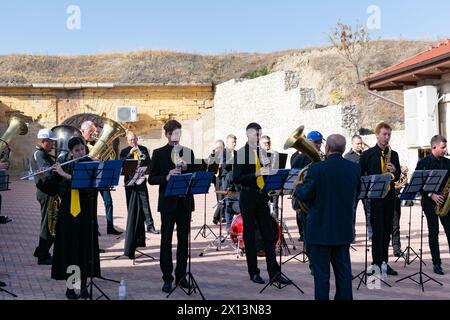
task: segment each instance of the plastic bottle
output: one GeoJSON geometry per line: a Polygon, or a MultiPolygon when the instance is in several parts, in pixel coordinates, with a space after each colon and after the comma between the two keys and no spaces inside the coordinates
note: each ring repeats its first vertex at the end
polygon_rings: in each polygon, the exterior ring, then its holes
{"type": "Polygon", "coordinates": [[[121,278],[119,286],[119,299],[121,300],[125,300],[126,296],[126,289],[125,280],[122,278],[121,278]]]}
{"type": "Polygon", "coordinates": [[[386,279],[387,277],[387,263],[384,261],[383,260],[381,267],[381,271],[382,279],[386,279]]]}

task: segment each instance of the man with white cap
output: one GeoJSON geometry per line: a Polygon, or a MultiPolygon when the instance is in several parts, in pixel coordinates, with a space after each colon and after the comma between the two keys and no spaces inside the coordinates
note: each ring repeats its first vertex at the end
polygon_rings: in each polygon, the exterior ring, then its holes
{"type": "MultiPolygon", "coordinates": [[[[43,265],[52,265],[52,258],[49,251],[54,241],[53,237],[50,233],[48,227],[48,219],[47,212],[50,196],[41,190],[44,190],[43,186],[53,173],[49,170],[48,172],[33,176],[37,188],[36,195],[41,208],[41,219],[39,239],[39,243],[33,255],[38,259],[38,264],[43,265]]],[[[55,164],[54,157],[49,154],[53,148],[56,138],[53,132],[49,129],[40,129],[37,135],[37,142],[36,149],[33,153],[30,160],[30,165],[33,172],[49,168],[55,164]]],[[[48,191],[48,187],[44,189],[48,191]]]]}

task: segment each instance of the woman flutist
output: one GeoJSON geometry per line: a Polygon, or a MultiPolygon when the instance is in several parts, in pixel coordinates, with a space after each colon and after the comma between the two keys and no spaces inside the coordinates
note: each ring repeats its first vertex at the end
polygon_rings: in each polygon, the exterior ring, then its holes
{"type": "MultiPolygon", "coordinates": [[[[71,181],[76,161],[63,166],[60,164],[71,160],[80,158],[79,162],[87,161],[91,161],[90,157],[86,157],[86,146],[82,138],[75,137],[70,139],[68,143],[69,153],[63,157],[58,159],[58,163],[54,165],[54,170],[59,174],[55,176],[55,181],[54,185],[58,188],[58,193],[61,198],[61,203],[59,208],[54,248],[54,252],[51,276],[56,280],[65,280],[74,272],[67,269],[70,265],[79,267],[81,274],[81,293],[80,297],[86,299],[89,293],[85,290],[88,276],[91,276],[92,270],[94,277],[100,277],[100,266],[98,236],[97,232],[92,232],[93,215],[95,215],[97,199],[92,199],[97,197],[95,190],[87,189],[71,190],[71,181]],[[93,261],[93,269],[91,264],[93,261]]],[[[67,288],[66,295],[68,299],[76,299],[78,297],[74,289],[67,288]]]]}

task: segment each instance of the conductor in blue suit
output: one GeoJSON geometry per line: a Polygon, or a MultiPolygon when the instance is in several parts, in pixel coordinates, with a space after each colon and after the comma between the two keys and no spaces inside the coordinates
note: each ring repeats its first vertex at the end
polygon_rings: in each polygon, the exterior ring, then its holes
{"type": "Polygon", "coordinates": [[[345,151],[346,141],[342,135],[335,134],[328,137],[325,148],[327,160],[311,165],[303,184],[298,185],[295,192],[295,196],[298,201],[305,201],[309,204],[309,208],[306,225],[307,231],[305,240],[310,249],[310,258],[314,266],[315,300],[329,300],[330,282],[330,262],[333,267],[336,284],[335,300],[353,300],[351,264],[349,249],[354,237],[353,231],[354,225],[354,203],[360,188],[360,170],[359,166],[343,158],[342,155],[345,151]]]}

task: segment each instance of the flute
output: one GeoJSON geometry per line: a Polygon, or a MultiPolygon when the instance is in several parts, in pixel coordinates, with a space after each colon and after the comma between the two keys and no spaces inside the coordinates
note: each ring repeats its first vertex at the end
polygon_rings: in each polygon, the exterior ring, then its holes
{"type": "MultiPolygon", "coordinates": [[[[31,177],[33,177],[40,174],[53,170],[53,166],[52,166],[45,169],[38,171],[35,172],[29,175],[25,176],[19,179],[21,180],[25,180],[31,177]]],[[[60,164],[62,166],[78,161],[84,158],[89,157],[89,155],[85,155],[85,156],[74,159],[71,160],[60,164]]]]}

